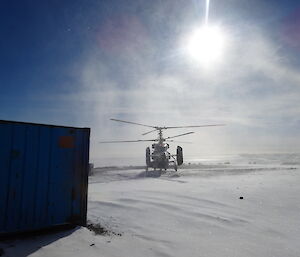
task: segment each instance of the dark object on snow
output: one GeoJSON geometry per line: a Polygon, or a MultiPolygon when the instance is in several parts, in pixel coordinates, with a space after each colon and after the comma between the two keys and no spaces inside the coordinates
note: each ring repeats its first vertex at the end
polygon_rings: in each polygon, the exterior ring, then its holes
{"type": "Polygon", "coordinates": [[[93,243],[91,244],[89,245],[91,246],[95,246],[95,244],[93,243]]]}
{"type": "Polygon", "coordinates": [[[8,121],[0,121],[0,140],[1,144],[0,155],[0,237],[8,236],[13,234],[34,231],[51,228],[54,226],[71,224],[72,225],[86,225],[88,175],[89,163],[89,141],[90,129],[18,122],[8,121]]]}
{"type": "Polygon", "coordinates": [[[108,233],[108,231],[103,227],[99,224],[88,224],[86,227],[91,231],[92,231],[97,235],[104,235],[108,233]]]}
{"type": "Polygon", "coordinates": [[[107,230],[107,229],[103,227],[99,224],[90,223],[88,222],[87,226],[86,226],[89,230],[94,232],[96,236],[97,235],[107,235],[122,236],[122,233],[118,233],[110,230],[107,230]]]}
{"type": "Polygon", "coordinates": [[[240,195],[239,199],[243,199],[242,195],[241,197],[240,195]]]}

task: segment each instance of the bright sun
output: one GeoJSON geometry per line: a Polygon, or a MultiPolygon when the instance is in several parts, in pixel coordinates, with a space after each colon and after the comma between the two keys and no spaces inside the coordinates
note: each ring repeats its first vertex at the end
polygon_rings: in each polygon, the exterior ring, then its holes
{"type": "Polygon", "coordinates": [[[190,57],[191,57],[195,60],[201,64],[205,66],[210,66],[215,63],[221,61],[222,56],[223,54],[225,39],[224,35],[221,29],[217,26],[213,26],[205,25],[205,26],[195,29],[192,33],[187,39],[186,50],[190,57]]]}

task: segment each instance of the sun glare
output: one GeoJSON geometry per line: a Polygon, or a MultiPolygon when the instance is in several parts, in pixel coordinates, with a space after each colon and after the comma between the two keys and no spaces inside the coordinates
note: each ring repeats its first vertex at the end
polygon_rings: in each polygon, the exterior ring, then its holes
{"type": "Polygon", "coordinates": [[[209,66],[217,62],[221,61],[221,59],[223,54],[225,39],[224,35],[222,31],[219,27],[206,25],[205,26],[195,29],[187,39],[186,50],[189,56],[196,61],[205,66],[209,66]]]}

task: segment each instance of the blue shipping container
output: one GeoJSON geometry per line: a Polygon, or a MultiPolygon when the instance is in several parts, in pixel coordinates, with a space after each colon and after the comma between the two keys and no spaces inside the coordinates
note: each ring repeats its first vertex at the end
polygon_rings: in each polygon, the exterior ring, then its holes
{"type": "Polygon", "coordinates": [[[88,171],[89,167],[89,143],[90,129],[28,123],[7,121],[0,121],[0,235],[44,229],[59,225],[72,224],[85,225],[86,221],[87,205],[88,171]]]}

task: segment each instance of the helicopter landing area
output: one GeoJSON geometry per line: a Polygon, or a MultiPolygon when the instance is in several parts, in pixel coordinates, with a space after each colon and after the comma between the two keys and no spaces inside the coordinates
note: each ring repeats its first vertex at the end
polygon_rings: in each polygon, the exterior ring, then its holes
{"type": "MultiPolygon", "coordinates": [[[[145,177],[144,170],[111,171],[110,181],[97,183],[98,175],[91,177],[89,204],[89,222],[97,224],[101,224],[111,231],[121,233],[122,237],[113,237],[111,247],[121,250],[124,256],[273,256],[300,256],[300,249],[298,245],[298,239],[300,235],[300,189],[299,185],[300,177],[300,171],[299,166],[279,165],[203,165],[197,168],[193,167],[181,169],[177,172],[168,171],[159,177],[145,177]]],[[[107,175],[103,179],[107,181],[107,175]]]]}
{"type": "Polygon", "coordinates": [[[171,170],[164,172],[159,177],[153,170],[148,177],[142,168],[102,170],[90,178],[88,215],[90,223],[103,225],[108,231],[123,234],[119,237],[113,237],[112,242],[115,250],[122,249],[123,255],[138,256],[293,256],[300,256],[297,239],[300,235],[300,222],[299,218],[300,208],[300,165],[292,163],[250,163],[244,164],[232,164],[228,163],[187,165],[175,172],[171,170]]]}
{"type": "Polygon", "coordinates": [[[94,174],[89,178],[88,215],[89,228],[78,228],[70,232],[65,232],[54,235],[46,235],[35,238],[6,243],[0,243],[0,248],[10,256],[61,256],[65,257],[84,256],[104,256],[108,257],[125,256],[139,257],[144,256],[180,257],[185,256],[225,257],[230,256],[248,257],[252,256],[277,257],[287,256],[292,257],[300,256],[299,240],[300,234],[300,221],[299,217],[300,209],[300,162],[252,164],[248,162],[244,165],[238,164],[210,164],[188,165],[181,168],[178,172],[168,171],[160,176],[145,176],[145,170],[141,167],[120,168],[116,167],[95,169],[94,174]]]}
{"type": "Polygon", "coordinates": [[[219,165],[201,165],[197,167],[186,167],[176,172],[170,170],[158,177],[145,177],[145,171],[138,169],[110,171],[110,180],[108,174],[102,177],[103,181],[96,174],[90,179],[88,216],[91,223],[104,225],[109,231],[121,233],[122,237],[112,237],[113,247],[123,252],[123,256],[247,256],[300,256],[300,249],[298,245],[298,239],[300,235],[300,189],[299,185],[300,177],[300,170],[298,165],[232,165],[221,164],[219,165]]]}

